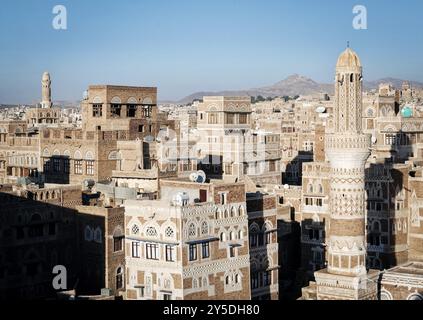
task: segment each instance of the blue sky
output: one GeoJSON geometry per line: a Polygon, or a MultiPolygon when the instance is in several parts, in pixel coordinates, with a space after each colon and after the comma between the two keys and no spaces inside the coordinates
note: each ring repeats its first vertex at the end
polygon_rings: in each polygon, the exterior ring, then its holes
{"type": "Polygon", "coordinates": [[[116,84],[158,86],[159,99],[179,99],[196,91],[230,89],[244,89],[272,84],[296,72],[322,82],[332,82],[337,55],[345,48],[347,39],[360,56],[365,69],[365,79],[370,80],[388,76],[423,81],[423,18],[423,1],[417,0],[284,0],[70,0],[1,0],[0,23],[0,103],[30,103],[40,100],[40,81],[43,71],[47,70],[52,74],[54,100],[78,100],[89,84],[116,84]],[[59,31],[52,29],[52,8],[58,4],[65,5],[68,13],[68,31],[59,31]],[[353,15],[352,8],[358,4],[366,5],[368,12],[368,30],[354,30],[352,26],[353,15]]]}

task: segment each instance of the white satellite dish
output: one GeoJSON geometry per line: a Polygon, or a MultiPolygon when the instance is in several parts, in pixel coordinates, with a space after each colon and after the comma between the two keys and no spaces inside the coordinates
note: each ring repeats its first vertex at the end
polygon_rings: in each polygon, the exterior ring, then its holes
{"type": "Polygon", "coordinates": [[[196,172],[192,172],[194,173],[191,173],[189,177],[190,181],[195,182],[197,182],[198,177],[198,173],[196,172]]]}
{"type": "Polygon", "coordinates": [[[197,172],[197,176],[198,174],[197,181],[199,183],[205,183],[206,181],[206,175],[204,171],[200,170],[198,171],[197,172]]]}
{"type": "Polygon", "coordinates": [[[324,113],[326,110],[327,109],[323,106],[320,106],[316,108],[315,112],[320,113],[324,113]]]}
{"type": "Polygon", "coordinates": [[[289,185],[287,184],[285,184],[284,187],[285,190],[288,190],[289,189],[289,185]]]}

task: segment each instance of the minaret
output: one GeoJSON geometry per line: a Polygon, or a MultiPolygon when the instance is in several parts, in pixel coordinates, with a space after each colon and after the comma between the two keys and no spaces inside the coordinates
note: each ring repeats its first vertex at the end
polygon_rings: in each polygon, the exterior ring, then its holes
{"type": "Polygon", "coordinates": [[[51,96],[51,82],[50,75],[48,72],[44,72],[43,76],[42,77],[42,96],[41,107],[44,108],[50,108],[52,107],[51,96]]]}
{"type": "MultiPolygon", "coordinates": [[[[336,68],[335,89],[335,103],[333,115],[333,132],[326,135],[326,154],[331,166],[330,181],[330,217],[327,244],[328,256],[327,269],[315,273],[318,299],[345,299],[349,300],[362,299],[376,299],[376,285],[368,276],[366,268],[366,240],[365,236],[366,214],[365,179],[365,164],[370,154],[371,136],[362,132],[362,66],[359,58],[353,50],[347,48],[339,57],[336,68]]],[[[376,273],[372,271],[372,275],[376,273]]]]}

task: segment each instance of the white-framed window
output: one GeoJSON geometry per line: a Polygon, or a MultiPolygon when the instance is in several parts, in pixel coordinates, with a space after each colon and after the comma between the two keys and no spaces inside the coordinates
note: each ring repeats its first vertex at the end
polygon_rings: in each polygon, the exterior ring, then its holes
{"type": "Polygon", "coordinates": [[[140,258],[140,243],[137,241],[133,241],[132,244],[132,257],[136,258],[140,258]]]}

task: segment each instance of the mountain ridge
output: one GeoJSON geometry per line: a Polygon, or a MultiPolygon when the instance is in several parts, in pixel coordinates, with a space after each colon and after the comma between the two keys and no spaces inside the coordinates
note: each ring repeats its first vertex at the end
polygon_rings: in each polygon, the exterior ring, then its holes
{"type": "MultiPolygon", "coordinates": [[[[256,96],[260,95],[264,97],[307,95],[322,93],[327,93],[332,94],[334,89],[334,84],[319,83],[308,77],[297,74],[293,74],[272,85],[257,88],[234,90],[212,91],[201,91],[193,93],[177,101],[176,103],[183,104],[190,103],[194,100],[203,98],[203,96],[242,96],[246,95],[251,96],[256,96]]],[[[380,83],[389,83],[399,89],[405,80],[391,77],[386,77],[372,81],[364,81],[363,84],[365,90],[377,89],[380,83]]],[[[410,81],[411,86],[423,88],[423,83],[415,81],[410,81]]]]}

